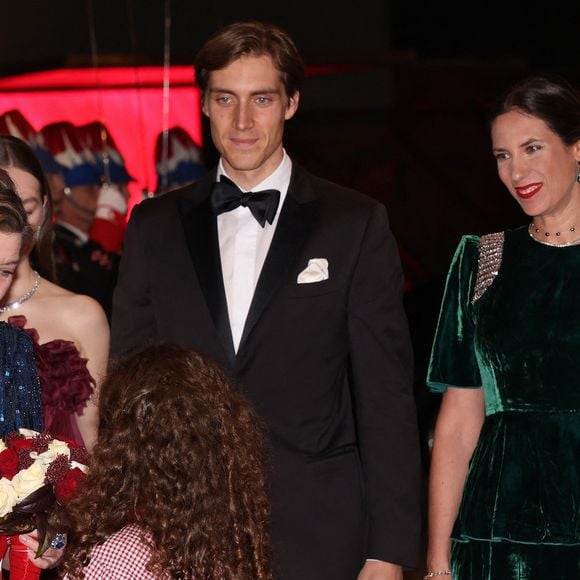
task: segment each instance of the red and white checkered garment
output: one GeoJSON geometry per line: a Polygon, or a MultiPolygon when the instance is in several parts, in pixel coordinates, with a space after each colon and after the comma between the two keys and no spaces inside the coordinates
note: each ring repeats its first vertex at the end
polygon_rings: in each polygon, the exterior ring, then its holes
{"type": "MultiPolygon", "coordinates": [[[[155,576],[146,570],[146,565],[150,558],[150,550],[140,539],[141,530],[137,525],[131,524],[114,533],[102,544],[93,547],[89,564],[84,570],[85,580],[156,580],[155,576]]],[[[66,575],[64,580],[73,580],[70,576],[66,575]]]]}

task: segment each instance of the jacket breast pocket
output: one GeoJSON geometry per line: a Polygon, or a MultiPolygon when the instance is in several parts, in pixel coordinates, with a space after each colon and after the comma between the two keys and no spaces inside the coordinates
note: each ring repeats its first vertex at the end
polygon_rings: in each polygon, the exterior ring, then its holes
{"type": "Polygon", "coordinates": [[[346,286],[337,279],[331,280],[329,279],[318,282],[306,283],[300,284],[296,283],[286,286],[285,291],[286,295],[290,298],[306,298],[320,296],[340,291],[346,286]]]}

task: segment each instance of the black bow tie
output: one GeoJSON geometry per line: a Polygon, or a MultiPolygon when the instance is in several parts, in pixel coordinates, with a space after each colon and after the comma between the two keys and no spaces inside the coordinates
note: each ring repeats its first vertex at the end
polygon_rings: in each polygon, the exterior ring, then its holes
{"type": "Polygon", "coordinates": [[[266,222],[272,224],[279,204],[280,194],[279,190],[271,189],[253,192],[243,192],[229,179],[226,176],[222,175],[219,182],[215,182],[212,187],[211,197],[210,201],[213,212],[217,215],[234,210],[239,206],[248,207],[254,217],[263,228],[266,222]]]}

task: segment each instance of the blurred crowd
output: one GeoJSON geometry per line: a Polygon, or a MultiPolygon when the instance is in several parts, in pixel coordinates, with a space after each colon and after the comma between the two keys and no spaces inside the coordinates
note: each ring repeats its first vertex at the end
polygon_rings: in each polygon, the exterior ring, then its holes
{"type": "MultiPolygon", "coordinates": [[[[112,298],[128,215],[129,183],[135,180],[125,165],[124,156],[117,146],[111,130],[99,120],[80,126],[65,121],[48,124],[36,130],[20,111],[15,109],[0,114],[0,135],[8,135],[24,141],[32,150],[40,162],[48,184],[52,200],[53,241],[49,250],[54,254],[56,282],[70,291],[91,296],[99,302],[110,320],[112,304],[112,298]]],[[[200,147],[182,127],[175,126],[159,134],[156,141],[155,156],[157,179],[154,195],[160,195],[193,182],[205,174],[206,168],[200,147]]]]}

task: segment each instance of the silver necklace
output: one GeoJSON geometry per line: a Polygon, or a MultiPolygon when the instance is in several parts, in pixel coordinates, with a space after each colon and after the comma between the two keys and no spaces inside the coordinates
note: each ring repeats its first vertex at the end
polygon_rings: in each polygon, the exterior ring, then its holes
{"type": "MultiPolygon", "coordinates": [[[[531,238],[536,242],[547,246],[561,248],[576,245],[580,242],[580,238],[577,238],[569,242],[559,243],[555,243],[542,240],[539,239],[534,236],[532,229],[539,233],[540,230],[531,222],[528,228],[528,232],[531,238]]],[[[575,231],[575,227],[571,227],[570,232],[575,231]]],[[[557,232],[556,235],[559,236],[561,232],[557,232]]],[[[545,234],[549,236],[549,233],[545,234]]]]}
{"type": "Polygon", "coordinates": [[[41,278],[37,271],[33,271],[35,275],[35,279],[32,287],[22,296],[18,299],[14,301],[10,302],[3,306],[0,306],[0,314],[13,310],[17,309],[24,303],[30,299],[37,291],[39,287],[41,278]]]}

